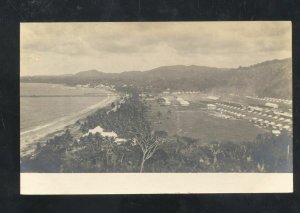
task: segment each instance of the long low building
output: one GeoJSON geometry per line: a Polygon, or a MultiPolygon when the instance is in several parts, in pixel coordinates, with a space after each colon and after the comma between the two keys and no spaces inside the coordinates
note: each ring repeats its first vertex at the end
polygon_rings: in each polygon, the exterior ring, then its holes
{"type": "Polygon", "coordinates": [[[90,134],[91,134],[95,135],[94,134],[98,133],[104,137],[111,137],[116,138],[117,136],[117,135],[114,131],[110,132],[103,131],[105,130],[99,126],[96,127],[92,129],[88,129],[90,130],[85,134],[82,136],[86,136],[90,134]]]}
{"type": "Polygon", "coordinates": [[[261,112],[264,110],[260,107],[252,106],[248,106],[248,110],[251,111],[256,111],[261,112]]]}
{"type": "Polygon", "coordinates": [[[211,96],[207,96],[208,99],[216,101],[217,100],[219,100],[219,97],[210,95],[211,96]]]}
{"type": "Polygon", "coordinates": [[[266,105],[265,106],[270,108],[277,109],[278,109],[278,104],[268,102],[264,104],[266,105]]]}
{"type": "Polygon", "coordinates": [[[216,109],[216,105],[214,104],[207,104],[207,108],[210,110],[215,110],[216,109]]]}
{"type": "Polygon", "coordinates": [[[280,113],[276,114],[287,118],[292,118],[292,113],[284,112],[283,113],[279,112],[280,113]]]}

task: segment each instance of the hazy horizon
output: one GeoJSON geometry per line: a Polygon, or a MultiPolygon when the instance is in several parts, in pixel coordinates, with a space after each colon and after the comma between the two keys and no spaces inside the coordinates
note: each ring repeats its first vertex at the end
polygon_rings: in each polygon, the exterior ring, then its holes
{"type": "MultiPolygon", "coordinates": [[[[179,66],[194,66],[215,68],[226,69],[234,69],[239,67],[215,67],[203,65],[195,65],[193,64],[189,65],[175,64],[173,65],[164,65],[157,67],[152,68],[147,70],[127,70],[119,72],[116,74],[120,73],[133,72],[145,72],[161,67],[179,66]]],[[[39,76],[54,76],[73,75],[81,72],[92,71],[97,71],[99,72],[109,74],[114,73],[116,72],[109,72],[96,69],[90,68],[90,69],[75,71],[74,73],[64,74],[54,74],[36,75],[19,75],[22,77],[39,76]]],[[[290,57],[286,58],[276,58],[264,61],[258,62],[254,64],[252,64],[242,67],[247,67],[258,64],[270,61],[279,60],[287,60],[292,58],[290,57]]]]}
{"type": "Polygon", "coordinates": [[[281,22],[275,22],[161,22],[87,23],[21,23],[20,36],[20,58],[21,76],[47,75],[66,75],[88,70],[96,70],[106,73],[118,73],[130,71],[146,71],[162,66],[191,65],[224,68],[236,68],[240,66],[247,66],[275,59],[291,58],[291,22],[287,21],[281,22]]]}

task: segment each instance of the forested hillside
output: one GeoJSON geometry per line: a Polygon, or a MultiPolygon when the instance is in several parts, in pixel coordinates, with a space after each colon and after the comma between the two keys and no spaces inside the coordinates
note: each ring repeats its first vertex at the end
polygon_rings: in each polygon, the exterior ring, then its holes
{"type": "Polygon", "coordinates": [[[70,85],[83,84],[88,84],[95,85],[100,83],[118,86],[133,84],[138,87],[152,91],[162,91],[168,88],[172,91],[187,91],[194,90],[206,92],[223,93],[233,93],[243,95],[251,95],[266,96],[282,98],[291,98],[292,92],[292,63],[291,59],[284,59],[282,60],[276,60],[268,61],[247,67],[242,67],[230,69],[199,66],[192,65],[192,66],[177,65],[173,66],[164,66],[146,71],[134,71],[119,73],[112,73],[100,72],[96,70],[83,71],[73,75],[51,76],[27,76],[21,78],[21,82],[34,82],[61,83],[70,85]]]}

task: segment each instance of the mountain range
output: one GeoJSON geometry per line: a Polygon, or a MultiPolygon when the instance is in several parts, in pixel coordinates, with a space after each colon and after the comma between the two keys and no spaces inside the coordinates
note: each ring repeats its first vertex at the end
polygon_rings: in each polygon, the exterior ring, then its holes
{"type": "Polygon", "coordinates": [[[100,83],[114,85],[117,87],[124,85],[132,85],[153,91],[161,91],[168,89],[175,91],[183,90],[185,91],[196,90],[211,93],[233,93],[241,95],[256,95],[262,97],[270,97],[287,98],[291,99],[292,93],[292,60],[289,58],[280,60],[276,59],[245,67],[233,68],[219,68],[193,65],[189,66],[182,65],[166,66],[162,66],[151,70],[143,71],[130,71],[119,73],[111,73],[101,72],[97,70],[91,70],[79,72],[71,75],[47,76],[27,76],[21,77],[21,82],[44,83],[61,83],[70,85],[83,84],[88,84],[95,85],[100,83]]]}

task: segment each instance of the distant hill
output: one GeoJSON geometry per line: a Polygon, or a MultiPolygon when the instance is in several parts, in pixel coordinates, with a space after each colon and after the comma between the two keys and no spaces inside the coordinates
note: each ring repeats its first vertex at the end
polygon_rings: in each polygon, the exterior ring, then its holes
{"type": "Polygon", "coordinates": [[[79,72],[72,76],[79,78],[98,78],[102,77],[104,73],[97,70],[90,70],[86,71],[83,71],[79,72]]]}
{"type": "Polygon", "coordinates": [[[62,83],[71,85],[80,84],[97,84],[101,83],[108,84],[113,84],[117,86],[132,84],[141,88],[147,88],[150,90],[161,91],[168,88],[175,91],[182,90],[188,91],[191,90],[198,90],[206,92],[219,93],[233,93],[243,95],[252,95],[276,97],[291,98],[292,92],[292,64],[291,59],[285,59],[281,60],[272,60],[246,67],[242,67],[230,69],[226,68],[218,68],[192,65],[192,66],[177,65],[173,66],[164,66],[146,71],[131,71],[119,73],[107,73],[94,70],[83,71],[73,75],[51,76],[33,76],[21,77],[21,82],[62,83]]]}

